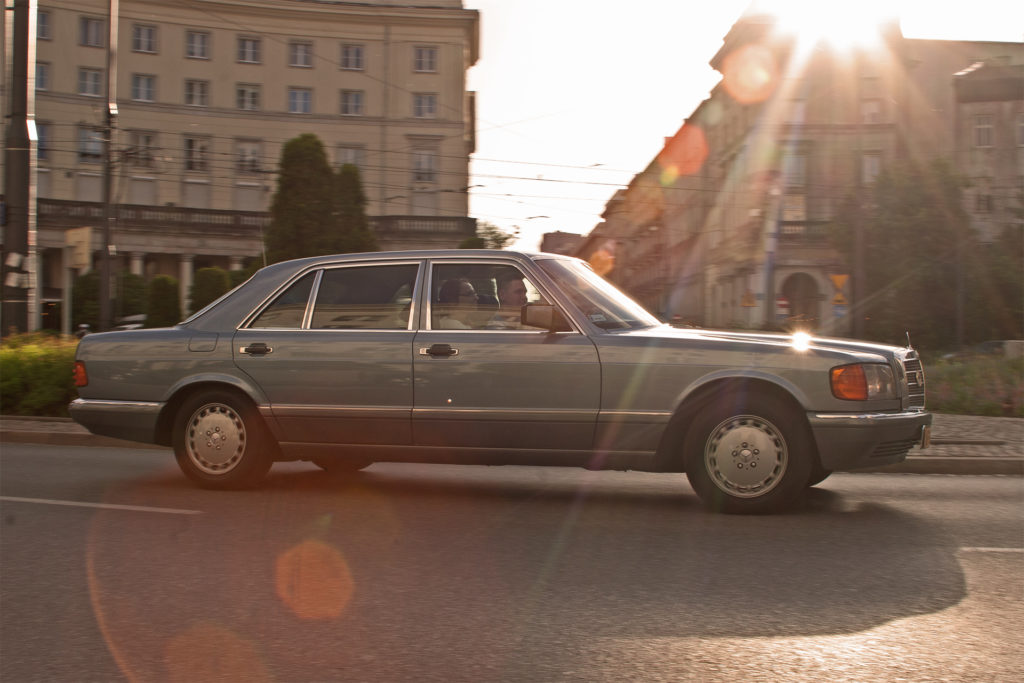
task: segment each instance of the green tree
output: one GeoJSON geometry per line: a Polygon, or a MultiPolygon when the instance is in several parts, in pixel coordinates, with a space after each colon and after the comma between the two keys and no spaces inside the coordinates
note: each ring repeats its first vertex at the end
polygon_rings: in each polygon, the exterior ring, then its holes
{"type": "Polygon", "coordinates": [[[152,328],[172,326],[181,320],[181,308],[178,281],[174,278],[164,275],[160,275],[153,278],[148,287],[148,301],[146,313],[146,327],[152,328]]]}
{"type": "Polygon", "coordinates": [[[270,208],[271,222],[264,239],[268,264],[290,259],[331,253],[335,251],[337,236],[332,228],[335,224],[335,176],[328,162],[324,146],[317,136],[307,133],[285,142],[280,158],[277,188],[270,208]]]}
{"type": "Polygon", "coordinates": [[[227,271],[217,267],[210,267],[197,270],[194,277],[194,282],[190,289],[190,302],[191,312],[195,313],[231,289],[230,279],[227,271]]]}
{"type": "Polygon", "coordinates": [[[484,221],[478,221],[476,232],[476,236],[464,239],[457,247],[461,249],[503,249],[511,242],[515,239],[515,235],[509,233],[502,230],[497,226],[491,223],[484,221]]]}
{"type": "Polygon", "coordinates": [[[875,182],[866,206],[859,210],[849,198],[840,208],[840,219],[832,226],[834,243],[852,265],[854,261],[854,236],[858,217],[864,233],[866,298],[854,313],[865,316],[867,337],[880,341],[899,342],[909,330],[916,346],[929,349],[947,349],[955,346],[958,322],[962,322],[967,342],[987,335],[990,328],[990,302],[980,284],[990,264],[963,208],[963,182],[943,160],[926,164],[904,163],[884,169],[875,182]]]}
{"type": "Polygon", "coordinates": [[[377,241],[369,225],[366,213],[367,198],[363,190],[359,170],[355,165],[345,164],[340,168],[335,177],[335,214],[338,238],[334,248],[335,253],[348,253],[373,251],[377,249],[377,241]]]}

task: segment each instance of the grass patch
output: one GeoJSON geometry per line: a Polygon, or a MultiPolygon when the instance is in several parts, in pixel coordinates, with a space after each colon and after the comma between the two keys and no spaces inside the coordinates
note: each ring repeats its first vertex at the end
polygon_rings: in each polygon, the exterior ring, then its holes
{"type": "Polygon", "coordinates": [[[1024,358],[998,358],[982,357],[964,362],[925,364],[927,410],[946,413],[992,416],[1024,417],[1024,358]]]}

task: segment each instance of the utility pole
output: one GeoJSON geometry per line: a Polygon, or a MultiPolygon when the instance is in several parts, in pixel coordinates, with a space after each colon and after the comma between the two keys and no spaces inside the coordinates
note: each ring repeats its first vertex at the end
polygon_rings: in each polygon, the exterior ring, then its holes
{"type": "Polygon", "coordinates": [[[0,335],[35,330],[38,326],[39,308],[37,304],[36,257],[35,156],[37,137],[34,118],[35,52],[37,0],[13,0],[13,20],[11,27],[9,61],[11,67],[4,161],[4,215],[2,302],[0,309],[0,335]]]}
{"type": "Polygon", "coordinates": [[[100,301],[100,330],[108,330],[112,328],[111,271],[112,223],[115,219],[112,205],[113,143],[118,112],[117,105],[117,56],[119,0],[109,0],[108,37],[106,73],[106,97],[107,103],[105,115],[104,136],[103,217],[102,242],[99,295],[100,301]]]}

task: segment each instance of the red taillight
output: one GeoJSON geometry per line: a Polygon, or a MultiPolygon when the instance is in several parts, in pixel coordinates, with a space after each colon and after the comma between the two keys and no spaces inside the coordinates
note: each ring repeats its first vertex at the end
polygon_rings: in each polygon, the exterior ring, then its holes
{"type": "Polygon", "coordinates": [[[75,387],[84,387],[88,385],[88,376],[84,362],[75,360],[73,368],[73,378],[75,387]]]}

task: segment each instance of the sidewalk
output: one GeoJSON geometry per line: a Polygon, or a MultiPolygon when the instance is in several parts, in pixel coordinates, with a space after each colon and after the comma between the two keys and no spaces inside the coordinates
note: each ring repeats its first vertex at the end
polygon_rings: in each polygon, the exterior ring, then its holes
{"type": "MultiPolygon", "coordinates": [[[[935,414],[932,432],[932,446],[924,451],[914,447],[904,463],[869,471],[897,472],[926,474],[983,474],[1024,475],[1024,419],[941,414],[935,414]]],[[[0,443],[32,443],[65,446],[121,447],[157,449],[161,447],[93,435],[69,418],[55,418],[0,416],[0,443]]]]}

